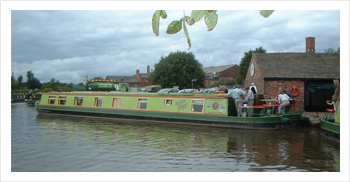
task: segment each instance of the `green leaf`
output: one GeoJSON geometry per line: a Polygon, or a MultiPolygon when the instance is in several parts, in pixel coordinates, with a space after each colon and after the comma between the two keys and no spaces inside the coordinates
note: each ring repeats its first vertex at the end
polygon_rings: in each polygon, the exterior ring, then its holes
{"type": "Polygon", "coordinates": [[[216,14],[217,10],[206,10],[210,13],[212,13],[216,14]]]}
{"type": "Polygon", "coordinates": [[[267,18],[275,11],[273,10],[260,10],[260,14],[265,18],[267,18]]]}
{"type": "Polygon", "coordinates": [[[167,14],[166,14],[165,10],[160,10],[160,17],[161,15],[162,19],[166,19],[167,18],[167,14]]]}
{"type": "Polygon", "coordinates": [[[185,22],[185,20],[183,20],[183,23],[184,33],[187,39],[188,45],[189,43],[189,48],[187,49],[188,51],[191,47],[191,42],[187,29],[185,22]]]}
{"type": "Polygon", "coordinates": [[[185,21],[186,21],[188,25],[193,25],[195,23],[194,19],[190,18],[192,17],[186,16],[185,17],[185,21]]]}
{"type": "Polygon", "coordinates": [[[182,28],[182,24],[180,23],[182,23],[182,19],[178,21],[172,21],[169,25],[166,32],[168,34],[175,34],[179,32],[182,28]]]}
{"type": "Polygon", "coordinates": [[[207,12],[205,14],[205,22],[208,28],[208,31],[210,31],[214,29],[218,21],[218,15],[216,14],[214,14],[207,12]]]}
{"type": "Polygon", "coordinates": [[[156,10],[153,16],[152,21],[152,28],[155,35],[158,36],[159,34],[159,27],[160,13],[161,11],[160,10],[156,10]]]}
{"type": "Polygon", "coordinates": [[[205,10],[192,10],[191,14],[191,18],[194,19],[195,22],[197,22],[204,16],[205,12],[205,10]]]}

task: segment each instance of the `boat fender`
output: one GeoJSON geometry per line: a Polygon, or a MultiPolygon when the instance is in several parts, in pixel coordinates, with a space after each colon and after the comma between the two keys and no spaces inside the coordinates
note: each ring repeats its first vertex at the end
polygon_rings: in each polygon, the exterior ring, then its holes
{"type": "Polygon", "coordinates": [[[290,92],[293,96],[294,97],[298,96],[300,93],[300,92],[299,88],[294,86],[294,88],[293,86],[290,90],[290,92]],[[298,92],[295,94],[293,94],[294,89],[295,90],[298,92]]]}

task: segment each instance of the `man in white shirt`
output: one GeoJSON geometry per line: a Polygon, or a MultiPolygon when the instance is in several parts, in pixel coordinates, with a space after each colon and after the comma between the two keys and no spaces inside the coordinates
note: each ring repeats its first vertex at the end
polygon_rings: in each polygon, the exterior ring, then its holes
{"type": "MultiPolygon", "coordinates": [[[[252,90],[249,89],[249,87],[247,87],[246,90],[248,94],[247,95],[246,102],[247,100],[248,106],[253,106],[254,104],[254,95],[252,91],[252,90]]],[[[253,117],[253,110],[251,107],[249,110],[249,117],[253,117]]]]}
{"type": "Polygon", "coordinates": [[[284,105],[286,105],[290,104],[289,99],[290,99],[288,95],[283,93],[282,89],[281,91],[280,89],[280,95],[279,93],[278,99],[281,103],[281,105],[280,105],[278,110],[279,114],[285,114],[284,105]]]}
{"type": "Polygon", "coordinates": [[[244,101],[245,92],[242,90],[237,87],[239,86],[236,86],[235,89],[231,90],[227,95],[228,96],[232,96],[233,99],[235,99],[235,104],[237,112],[237,117],[240,117],[241,116],[240,109],[237,107],[239,106],[243,105],[242,104],[245,100],[244,101]]]}

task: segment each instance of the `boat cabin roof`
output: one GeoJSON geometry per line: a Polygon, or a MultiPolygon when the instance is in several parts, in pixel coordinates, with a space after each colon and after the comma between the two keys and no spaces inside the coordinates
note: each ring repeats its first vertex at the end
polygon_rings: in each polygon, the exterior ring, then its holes
{"type": "Polygon", "coordinates": [[[128,96],[149,96],[153,97],[162,96],[181,97],[185,97],[183,96],[190,97],[194,97],[194,98],[198,97],[203,98],[203,97],[210,98],[229,98],[231,97],[223,96],[219,96],[218,94],[214,93],[157,93],[137,92],[122,92],[112,91],[108,92],[104,91],[76,91],[74,92],[60,92],[42,93],[45,95],[109,95],[128,96]]]}

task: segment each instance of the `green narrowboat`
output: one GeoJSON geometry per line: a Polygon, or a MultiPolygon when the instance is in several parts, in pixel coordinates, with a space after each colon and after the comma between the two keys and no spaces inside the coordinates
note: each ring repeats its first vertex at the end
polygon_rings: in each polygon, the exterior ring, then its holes
{"type": "Polygon", "coordinates": [[[325,114],[323,118],[321,120],[321,134],[326,137],[334,140],[339,142],[340,140],[340,106],[339,104],[338,111],[336,114],[336,117],[334,117],[335,113],[335,110],[333,109],[327,109],[325,114]]]}
{"type": "Polygon", "coordinates": [[[25,100],[26,94],[24,93],[15,93],[11,94],[11,103],[21,102],[25,102],[25,100]]]}
{"type": "Polygon", "coordinates": [[[236,117],[236,111],[234,101],[231,97],[221,96],[217,94],[199,94],[165,93],[167,94],[137,92],[133,93],[127,92],[106,92],[98,91],[94,92],[89,91],[85,92],[69,92],[43,93],[41,99],[40,103],[35,106],[40,113],[48,113],[91,116],[108,117],[122,117],[140,119],[145,119],[145,121],[164,122],[169,122],[177,124],[185,124],[235,128],[248,129],[281,129],[284,127],[281,121],[281,116],[266,115],[257,117],[236,117]]]}
{"type": "Polygon", "coordinates": [[[40,102],[41,98],[41,94],[42,96],[41,92],[36,92],[38,93],[32,94],[32,96],[27,100],[27,104],[33,106],[38,102],[40,102]]]}

